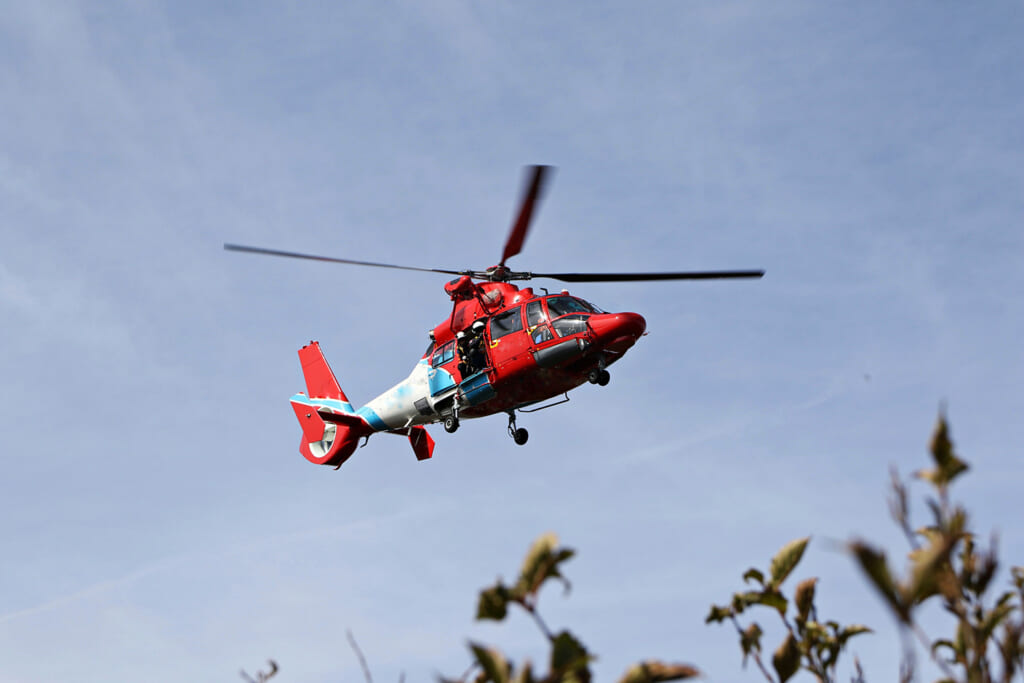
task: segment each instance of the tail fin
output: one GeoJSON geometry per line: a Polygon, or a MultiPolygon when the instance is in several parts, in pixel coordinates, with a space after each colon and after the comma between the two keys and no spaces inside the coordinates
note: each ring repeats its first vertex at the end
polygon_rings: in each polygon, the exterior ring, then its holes
{"type": "Polygon", "coordinates": [[[321,350],[318,342],[312,341],[298,351],[307,388],[307,395],[311,398],[323,398],[339,400],[348,405],[348,412],[352,412],[350,404],[321,350]]]}
{"type": "Polygon", "coordinates": [[[317,342],[313,341],[298,351],[309,395],[297,394],[290,400],[303,432],[300,448],[301,454],[313,463],[340,466],[351,456],[358,444],[359,439],[376,431],[362,417],[356,414],[329,366],[317,342]]]}

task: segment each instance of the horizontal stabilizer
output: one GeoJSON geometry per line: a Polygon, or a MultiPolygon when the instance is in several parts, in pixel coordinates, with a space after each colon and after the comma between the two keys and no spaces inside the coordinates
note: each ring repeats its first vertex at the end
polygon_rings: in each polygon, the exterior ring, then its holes
{"type": "Polygon", "coordinates": [[[367,428],[372,431],[365,419],[359,415],[355,414],[339,412],[327,407],[320,407],[317,411],[318,415],[326,422],[361,429],[367,428]]]}
{"type": "Polygon", "coordinates": [[[412,426],[387,431],[389,433],[401,436],[407,436],[418,461],[430,459],[434,450],[435,442],[423,426],[412,426]]]}

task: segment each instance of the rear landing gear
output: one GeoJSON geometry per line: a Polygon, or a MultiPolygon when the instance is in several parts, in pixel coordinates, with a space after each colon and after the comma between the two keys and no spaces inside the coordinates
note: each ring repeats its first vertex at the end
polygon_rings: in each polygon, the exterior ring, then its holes
{"type": "Polygon", "coordinates": [[[453,408],[453,412],[444,417],[443,424],[444,428],[447,433],[454,433],[459,427],[460,423],[457,410],[453,408]]]}
{"type": "Polygon", "coordinates": [[[607,370],[601,368],[599,369],[595,368],[588,373],[588,381],[593,384],[604,386],[608,384],[610,380],[610,375],[607,370]]]}
{"type": "Polygon", "coordinates": [[[508,432],[509,434],[517,445],[524,445],[527,441],[529,437],[528,431],[524,428],[516,428],[516,421],[514,411],[509,411],[509,417],[508,432]]]}

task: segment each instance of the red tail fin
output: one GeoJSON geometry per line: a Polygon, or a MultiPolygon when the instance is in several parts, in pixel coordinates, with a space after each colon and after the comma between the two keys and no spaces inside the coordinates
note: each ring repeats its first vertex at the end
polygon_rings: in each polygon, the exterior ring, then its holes
{"type": "Polygon", "coordinates": [[[339,399],[345,403],[349,403],[326,359],[320,349],[318,342],[312,341],[298,351],[307,388],[307,395],[311,398],[324,398],[339,399]]]}

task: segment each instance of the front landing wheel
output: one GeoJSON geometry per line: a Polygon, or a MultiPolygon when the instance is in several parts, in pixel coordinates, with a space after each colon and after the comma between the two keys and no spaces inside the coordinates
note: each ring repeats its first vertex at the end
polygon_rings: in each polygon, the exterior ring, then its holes
{"type": "Polygon", "coordinates": [[[523,445],[527,443],[529,436],[528,431],[524,428],[520,428],[513,431],[513,436],[514,442],[518,445],[523,445]]]}
{"type": "Polygon", "coordinates": [[[453,415],[449,415],[444,418],[443,424],[445,431],[449,433],[454,433],[459,427],[459,421],[457,417],[453,415]]]}

